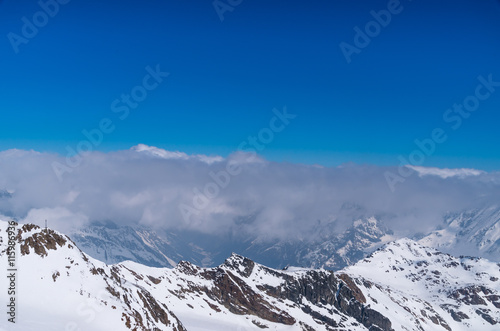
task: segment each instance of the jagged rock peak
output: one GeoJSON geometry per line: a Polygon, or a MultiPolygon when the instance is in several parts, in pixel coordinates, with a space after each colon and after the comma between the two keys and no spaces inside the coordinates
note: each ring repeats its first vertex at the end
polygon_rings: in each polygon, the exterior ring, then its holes
{"type": "Polygon", "coordinates": [[[233,270],[237,272],[244,277],[249,277],[251,274],[255,266],[255,262],[247,258],[242,256],[235,253],[232,253],[230,257],[226,259],[224,263],[221,267],[233,270]]]}
{"type": "Polygon", "coordinates": [[[187,261],[180,261],[176,266],[174,269],[182,273],[189,275],[196,275],[201,269],[200,267],[193,264],[187,261]]]}

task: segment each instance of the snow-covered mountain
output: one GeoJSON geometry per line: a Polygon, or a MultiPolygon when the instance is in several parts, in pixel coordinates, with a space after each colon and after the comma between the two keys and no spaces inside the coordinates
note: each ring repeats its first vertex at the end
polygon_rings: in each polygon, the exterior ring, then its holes
{"type": "Polygon", "coordinates": [[[500,207],[496,206],[488,206],[490,207],[448,214],[438,229],[423,237],[419,242],[425,245],[434,247],[456,255],[472,255],[495,259],[500,256],[500,207]]]}
{"type": "Polygon", "coordinates": [[[149,229],[140,228],[134,229],[128,226],[119,226],[111,222],[95,222],[88,226],[72,233],[71,237],[80,248],[92,257],[109,264],[130,260],[144,265],[160,267],[168,266],[173,267],[183,257],[171,243],[176,240],[174,235],[167,239],[164,235],[161,239],[156,232],[149,229]]]}
{"type": "Polygon", "coordinates": [[[469,257],[454,257],[405,238],[388,244],[353,266],[348,267],[343,271],[353,278],[366,300],[366,304],[377,311],[385,311],[392,323],[392,327],[397,330],[498,330],[500,319],[500,263],[494,263],[484,259],[469,257]]]}
{"type": "MultiPolygon", "coordinates": [[[[149,267],[128,261],[109,266],[82,252],[69,237],[52,230],[45,230],[33,225],[17,225],[16,243],[17,249],[17,269],[16,296],[17,310],[16,325],[8,322],[6,316],[0,320],[0,330],[110,330],[218,330],[258,330],[262,329],[298,331],[329,330],[497,330],[500,322],[500,264],[477,258],[456,258],[425,247],[409,239],[403,239],[390,243],[356,264],[338,272],[290,267],[286,271],[269,268],[234,253],[222,264],[213,268],[202,268],[187,262],[181,262],[174,269],[149,267]]],[[[2,265],[7,265],[7,222],[0,222],[0,260],[2,265]]],[[[5,290],[8,286],[6,277],[1,277],[0,285],[5,290]]]]}
{"type": "Polygon", "coordinates": [[[211,254],[205,251],[190,240],[192,236],[188,234],[170,232],[160,234],[151,229],[143,227],[133,228],[129,226],[118,225],[109,221],[104,222],[94,222],[84,228],[72,232],[70,235],[76,244],[87,254],[92,257],[109,264],[113,264],[128,260],[149,266],[158,267],[174,267],[180,260],[186,260],[201,266],[208,266],[213,264],[212,258],[211,254]]]}
{"type": "Polygon", "coordinates": [[[340,233],[336,231],[335,224],[330,223],[316,227],[311,234],[307,234],[302,238],[298,239],[268,242],[257,239],[241,252],[242,254],[276,268],[281,268],[291,265],[312,268],[323,268],[331,270],[339,270],[358,261],[364,257],[376,247],[392,238],[390,231],[374,217],[356,219],[349,227],[340,233]]]}

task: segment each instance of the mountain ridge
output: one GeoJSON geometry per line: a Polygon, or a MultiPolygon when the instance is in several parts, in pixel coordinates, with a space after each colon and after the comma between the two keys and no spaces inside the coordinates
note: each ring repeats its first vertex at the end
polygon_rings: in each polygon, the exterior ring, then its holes
{"type": "MultiPolygon", "coordinates": [[[[456,258],[421,245],[410,239],[403,239],[389,243],[355,265],[337,272],[321,269],[289,267],[286,271],[266,267],[238,254],[232,254],[218,267],[204,268],[182,261],[173,269],[148,267],[129,261],[113,265],[107,265],[86,255],[66,236],[50,229],[46,230],[33,225],[19,224],[17,238],[19,249],[18,263],[20,272],[19,285],[22,289],[19,294],[21,330],[51,330],[59,322],[64,326],[76,325],[86,330],[104,330],[111,322],[115,330],[215,330],[227,329],[242,330],[259,330],[266,327],[272,330],[332,330],[336,329],[369,330],[453,330],[458,328],[476,330],[494,330],[500,320],[500,264],[477,258],[456,258]],[[428,289],[441,294],[435,298],[423,295],[428,289]],[[36,301],[28,293],[37,293],[36,301]],[[484,273],[477,275],[479,269],[484,273]]],[[[1,240],[1,260],[5,259],[5,240],[1,240]]],[[[6,222],[0,222],[0,235],[5,236],[6,222]]],[[[3,319],[0,326],[7,327],[3,319]]]]}

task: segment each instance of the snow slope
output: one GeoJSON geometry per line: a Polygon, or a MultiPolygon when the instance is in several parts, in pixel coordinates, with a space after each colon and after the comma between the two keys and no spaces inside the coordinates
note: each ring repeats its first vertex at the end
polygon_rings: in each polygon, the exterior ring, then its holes
{"type": "Polygon", "coordinates": [[[500,265],[481,258],[464,257],[458,258],[421,245],[409,239],[401,239],[391,243],[355,265],[345,269],[344,272],[353,277],[366,298],[366,302],[374,309],[386,312],[393,323],[396,330],[498,330],[500,326],[500,265]]]}
{"type": "MultiPolygon", "coordinates": [[[[0,326],[6,330],[109,330],[111,324],[114,330],[130,330],[125,323],[130,320],[132,325],[142,326],[146,329],[156,327],[160,330],[182,330],[181,325],[167,308],[163,309],[160,322],[151,321],[151,308],[144,308],[146,301],[152,306],[155,302],[145,289],[140,288],[124,279],[109,266],[86,255],[67,237],[52,230],[43,230],[33,225],[19,225],[17,239],[17,291],[16,295],[17,307],[17,322],[13,324],[2,318],[0,326]]],[[[0,231],[2,242],[0,250],[1,254],[1,265],[7,266],[6,247],[6,222],[1,222],[0,231]]],[[[7,289],[6,277],[1,277],[0,288],[7,289]]],[[[2,290],[1,301],[6,302],[6,291],[2,290]]]]}
{"type": "Polygon", "coordinates": [[[418,241],[424,245],[431,246],[455,255],[472,255],[495,259],[500,256],[500,207],[495,205],[484,208],[447,214],[440,229],[433,231],[418,241]]]}

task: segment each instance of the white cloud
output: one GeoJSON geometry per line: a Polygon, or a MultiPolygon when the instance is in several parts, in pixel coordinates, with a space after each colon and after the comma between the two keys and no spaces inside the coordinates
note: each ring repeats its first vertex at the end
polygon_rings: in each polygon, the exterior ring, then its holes
{"type": "Polygon", "coordinates": [[[63,181],[59,181],[52,168],[53,162],[66,163],[65,157],[54,154],[20,150],[0,152],[0,188],[13,192],[12,197],[0,197],[0,214],[11,215],[31,221],[43,222],[45,218],[61,229],[68,226],[80,226],[86,222],[107,220],[127,224],[146,224],[161,230],[175,228],[196,230],[208,233],[245,232],[283,237],[300,235],[309,229],[319,220],[326,222],[337,220],[337,227],[347,226],[355,213],[384,215],[384,219],[394,230],[409,231],[423,231],[441,221],[446,212],[495,201],[500,197],[500,174],[466,169],[450,169],[416,168],[422,176],[411,176],[399,184],[395,194],[389,190],[384,175],[385,171],[398,169],[364,165],[347,164],[340,167],[323,167],[271,162],[255,155],[238,152],[224,158],[171,152],[140,144],[133,149],[106,153],[96,152],[84,155],[80,166],[63,175],[63,181]],[[202,208],[196,209],[192,200],[207,189],[217,191],[202,208]],[[189,219],[183,217],[180,205],[188,206],[197,211],[189,219]],[[240,170],[234,175],[223,175],[233,166],[240,170]]]}
{"type": "Polygon", "coordinates": [[[416,166],[407,165],[406,167],[416,171],[420,176],[427,176],[431,175],[438,176],[444,179],[451,177],[457,177],[462,178],[470,176],[478,176],[486,173],[483,171],[474,169],[464,168],[453,169],[445,168],[428,167],[416,166]]]}
{"type": "Polygon", "coordinates": [[[164,159],[175,159],[188,160],[192,159],[194,160],[198,160],[205,163],[210,164],[224,161],[224,158],[220,156],[210,156],[199,154],[189,155],[183,152],[175,151],[174,152],[143,144],[139,144],[132,147],[131,150],[140,153],[164,159]]]}

